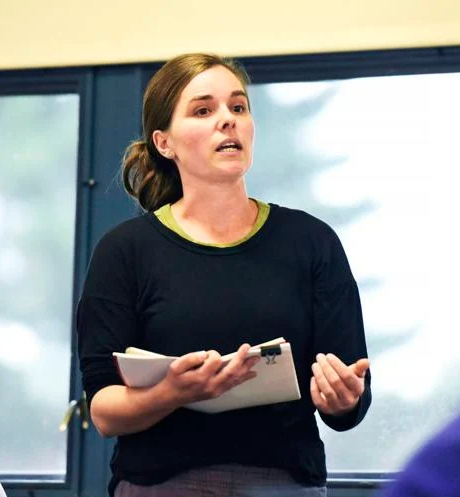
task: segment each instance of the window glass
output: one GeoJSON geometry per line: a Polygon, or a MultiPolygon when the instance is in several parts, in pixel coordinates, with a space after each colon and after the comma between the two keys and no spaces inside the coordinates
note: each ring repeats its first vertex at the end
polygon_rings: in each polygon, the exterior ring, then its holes
{"type": "Polygon", "coordinates": [[[0,96],[0,384],[2,406],[0,413],[0,475],[36,475],[45,477],[64,478],[67,464],[67,434],[58,430],[69,400],[73,271],[76,199],[79,96],[68,95],[0,96]]]}
{"type": "Polygon", "coordinates": [[[460,113],[460,74],[431,74],[314,82],[252,85],[249,90],[256,124],[256,140],[254,164],[248,176],[248,192],[256,198],[307,211],[329,223],[341,238],[360,289],[373,379],[373,403],[365,420],[355,430],[336,434],[319,421],[330,472],[375,473],[398,470],[409,455],[434,431],[454,414],[459,406],[458,371],[460,364],[455,287],[459,274],[458,201],[460,153],[458,146],[458,121],[460,113]]]}

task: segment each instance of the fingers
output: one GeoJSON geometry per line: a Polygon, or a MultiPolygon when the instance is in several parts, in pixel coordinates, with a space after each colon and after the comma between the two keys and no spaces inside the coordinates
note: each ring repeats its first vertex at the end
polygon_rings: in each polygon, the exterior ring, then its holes
{"type": "Polygon", "coordinates": [[[180,357],[174,361],[170,365],[170,369],[174,374],[178,375],[182,374],[191,369],[197,368],[204,364],[208,356],[208,352],[204,351],[189,353],[185,355],[180,357]]]}
{"type": "Polygon", "coordinates": [[[219,371],[218,375],[216,375],[216,382],[223,385],[227,389],[246,381],[246,379],[254,377],[255,373],[249,370],[259,361],[259,357],[253,357],[246,359],[247,354],[250,348],[250,344],[243,344],[238,350],[236,354],[227,365],[219,371]]]}
{"type": "Polygon", "coordinates": [[[248,352],[250,349],[250,345],[248,344],[244,344],[239,347],[239,349],[235,353],[230,355],[231,359],[226,361],[224,364],[225,367],[230,364],[235,365],[240,365],[244,363],[246,359],[248,352]]]}
{"type": "Polygon", "coordinates": [[[338,391],[344,395],[346,395],[345,390],[349,390],[355,395],[361,395],[363,387],[361,377],[356,374],[353,366],[349,367],[333,354],[319,354],[318,358],[322,368],[326,368],[325,373],[328,379],[327,374],[331,368],[338,377],[337,383],[332,385],[337,387],[338,391]]]}
{"type": "Polygon", "coordinates": [[[255,377],[257,373],[251,370],[259,359],[258,357],[246,358],[251,345],[243,344],[228,363],[223,361],[221,356],[217,351],[213,350],[187,354],[172,362],[166,380],[177,395],[180,401],[184,405],[190,402],[218,397],[228,390],[255,377]]]}
{"type": "Polygon", "coordinates": [[[200,368],[200,372],[203,377],[210,377],[216,374],[222,366],[222,357],[216,350],[211,350],[206,353],[208,354],[206,360],[200,368]]]}
{"type": "Polygon", "coordinates": [[[370,366],[370,361],[367,359],[359,359],[357,362],[352,365],[354,370],[355,374],[361,378],[364,378],[365,375],[367,370],[370,366]]]}
{"type": "Polygon", "coordinates": [[[229,365],[236,368],[241,367],[243,364],[247,366],[246,362],[247,363],[251,363],[253,359],[258,359],[256,358],[252,358],[246,359],[248,352],[249,351],[251,347],[249,344],[245,343],[246,344],[241,345],[238,350],[234,358],[230,361],[229,365]]]}
{"type": "Polygon", "coordinates": [[[258,356],[256,357],[252,357],[246,360],[245,361],[244,363],[248,370],[250,370],[259,362],[261,358],[258,356]]]}
{"type": "MultiPolygon", "coordinates": [[[[184,379],[193,381],[190,375],[193,375],[196,381],[203,382],[211,381],[217,385],[224,382],[234,385],[240,383],[245,376],[259,360],[259,357],[251,357],[246,359],[250,346],[249,344],[243,344],[228,363],[224,363],[221,356],[217,351],[213,350],[190,353],[183,356],[171,363],[170,368],[171,372],[177,376],[182,375],[184,379]]],[[[250,377],[254,376],[251,373],[250,377]]]]}
{"type": "Polygon", "coordinates": [[[215,398],[232,388],[255,377],[257,373],[250,370],[258,360],[257,356],[246,359],[250,347],[247,343],[238,348],[237,353],[232,354],[232,358],[228,363],[223,361],[221,356],[217,351],[213,350],[190,353],[180,357],[171,363],[164,381],[178,400],[179,405],[186,405],[191,402],[215,398]]]}
{"type": "Polygon", "coordinates": [[[328,413],[328,405],[324,395],[322,395],[318,387],[315,377],[311,377],[311,383],[310,388],[312,400],[314,404],[317,408],[318,409],[323,412],[328,413]]]}
{"type": "Polygon", "coordinates": [[[315,384],[323,401],[320,405],[323,405],[325,401],[327,405],[331,410],[340,410],[353,403],[355,396],[346,387],[337,373],[327,362],[323,361],[321,357],[318,357],[318,362],[313,364],[312,369],[314,376],[315,384]]]}
{"type": "Polygon", "coordinates": [[[351,410],[357,403],[364,390],[364,378],[366,371],[369,367],[369,363],[368,359],[360,359],[349,367],[333,354],[317,354],[317,362],[312,365],[313,376],[310,388],[312,399],[317,408],[327,413],[342,413],[351,410]]]}
{"type": "Polygon", "coordinates": [[[258,374],[254,371],[249,371],[243,375],[240,380],[238,384],[244,383],[246,381],[255,378],[257,375],[258,374]]]}

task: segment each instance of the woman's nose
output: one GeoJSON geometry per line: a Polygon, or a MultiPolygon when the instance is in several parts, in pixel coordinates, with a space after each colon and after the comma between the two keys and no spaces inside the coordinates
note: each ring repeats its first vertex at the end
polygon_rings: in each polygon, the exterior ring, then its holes
{"type": "Polygon", "coordinates": [[[235,127],[236,121],[235,116],[228,110],[223,110],[218,123],[218,126],[220,130],[231,129],[235,127]]]}

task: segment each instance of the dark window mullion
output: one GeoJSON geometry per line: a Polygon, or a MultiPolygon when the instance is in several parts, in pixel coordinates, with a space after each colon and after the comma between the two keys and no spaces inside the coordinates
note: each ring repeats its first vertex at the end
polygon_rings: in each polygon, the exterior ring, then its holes
{"type": "Polygon", "coordinates": [[[416,74],[460,71],[460,48],[427,48],[425,49],[411,49],[353,52],[340,53],[255,57],[244,57],[240,59],[251,76],[253,83],[267,83],[301,81],[314,81],[392,75],[416,74]]]}
{"type": "MultiPolygon", "coordinates": [[[[85,115],[93,102],[88,102],[88,84],[90,77],[90,71],[80,70],[50,70],[0,71],[0,95],[5,96],[79,94],[79,120],[77,177],[81,176],[82,152],[86,134],[85,115]]],[[[24,495],[30,496],[47,497],[51,495],[62,496],[78,494],[79,465],[81,449],[81,419],[77,417],[69,424],[67,447],[67,467],[66,478],[64,482],[55,475],[37,477],[30,475],[2,475],[2,483],[9,497],[20,497],[24,495]]],[[[74,329],[69,329],[72,339],[71,363],[69,400],[81,396],[81,388],[80,383],[76,378],[76,371],[74,333],[74,329]]],[[[76,230],[74,241],[76,254],[86,244],[85,235],[76,230]]],[[[79,206],[85,203],[77,187],[76,225],[79,226],[80,211],[79,206]]],[[[82,279],[81,271],[78,267],[76,256],[74,267],[74,282],[82,279]]],[[[36,447],[32,440],[30,444],[31,450],[40,451],[40,447],[36,447]]],[[[64,405],[62,411],[63,416],[67,406],[64,405]]]]}

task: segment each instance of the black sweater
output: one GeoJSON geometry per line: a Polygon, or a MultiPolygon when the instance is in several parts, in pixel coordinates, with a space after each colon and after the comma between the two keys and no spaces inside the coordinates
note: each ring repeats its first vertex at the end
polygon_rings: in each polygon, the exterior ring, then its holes
{"type": "MultiPolygon", "coordinates": [[[[359,294],[342,246],[335,232],[325,223],[303,212],[272,205],[269,217],[259,232],[242,244],[229,248],[207,247],[184,239],[166,227],[151,213],[123,223],[104,236],[94,251],[77,314],[78,344],[83,383],[89,402],[99,389],[112,384],[122,384],[111,357],[112,352],[135,346],[168,355],[180,356],[191,351],[215,349],[224,354],[235,351],[244,342],[256,344],[281,336],[291,343],[302,396],[302,400],[208,415],[181,407],[156,425],[143,432],[119,437],[111,463],[113,474],[111,492],[120,479],[143,485],[158,483],[187,468],[213,464],[235,463],[288,469],[296,480],[308,486],[324,485],[326,480],[324,448],[319,436],[309,389],[312,365],[318,352],[333,353],[348,364],[367,356],[359,294]]],[[[354,412],[340,417],[320,415],[327,425],[338,431],[350,429],[362,420],[371,402],[370,377],[368,372],[364,394],[354,412]]]]}

